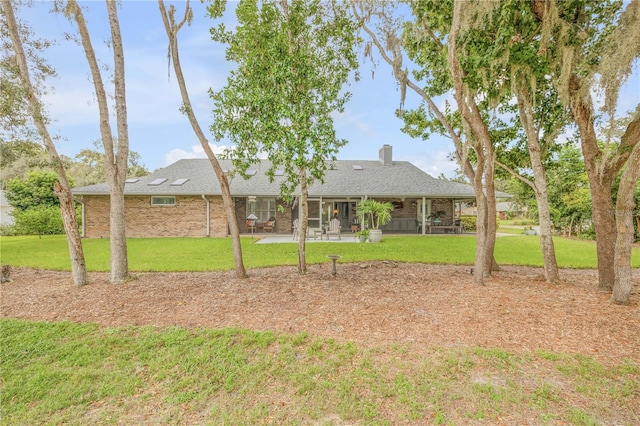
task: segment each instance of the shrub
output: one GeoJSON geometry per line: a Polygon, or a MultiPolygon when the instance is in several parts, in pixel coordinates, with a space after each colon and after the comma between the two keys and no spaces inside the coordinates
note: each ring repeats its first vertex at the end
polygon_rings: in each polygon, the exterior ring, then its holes
{"type": "Polygon", "coordinates": [[[0,225],[0,236],[12,236],[16,235],[16,230],[14,225],[13,224],[11,225],[0,225]]]}
{"type": "Polygon", "coordinates": [[[63,234],[64,230],[62,218],[59,206],[38,206],[36,207],[31,207],[25,210],[14,210],[13,213],[15,220],[15,233],[22,235],[40,235],[63,234]]]}
{"type": "Polygon", "coordinates": [[[466,216],[462,216],[461,219],[461,224],[463,227],[465,231],[472,231],[470,232],[476,231],[476,221],[477,217],[473,215],[470,215],[466,216]]]}

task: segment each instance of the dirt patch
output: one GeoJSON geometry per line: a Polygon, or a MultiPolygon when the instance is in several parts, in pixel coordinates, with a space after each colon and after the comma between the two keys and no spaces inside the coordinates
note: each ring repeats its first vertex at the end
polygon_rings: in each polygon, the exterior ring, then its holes
{"type": "Polygon", "coordinates": [[[12,271],[12,282],[2,284],[0,316],[35,320],[87,322],[108,326],[142,325],[222,328],[232,327],[293,333],[304,332],[341,341],[352,340],[364,345],[406,344],[417,350],[431,346],[465,346],[498,347],[517,352],[540,350],[591,355],[604,362],[630,358],[640,362],[640,271],[634,270],[634,292],[629,306],[611,305],[609,295],[597,291],[597,273],[593,270],[562,270],[563,284],[551,285],[545,284],[540,268],[505,267],[482,287],[474,286],[469,266],[407,264],[380,261],[360,264],[339,264],[337,277],[331,276],[331,264],[311,265],[306,276],[297,275],[295,267],[277,267],[251,270],[249,279],[236,279],[232,272],[186,273],[136,273],[137,279],[122,285],[111,285],[106,273],[90,273],[90,284],[82,288],[73,287],[69,273],[17,268],[12,271]]]}

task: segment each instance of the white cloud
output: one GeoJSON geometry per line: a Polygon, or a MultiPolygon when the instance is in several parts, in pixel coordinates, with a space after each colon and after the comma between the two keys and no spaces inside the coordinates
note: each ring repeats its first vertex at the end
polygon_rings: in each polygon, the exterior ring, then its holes
{"type": "Polygon", "coordinates": [[[443,174],[448,178],[453,178],[455,175],[455,169],[458,168],[457,163],[449,159],[449,153],[445,151],[434,151],[436,152],[431,152],[426,155],[422,155],[408,159],[412,163],[417,167],[436,178],[443,174]]]}
{"type": "MultiPolygon", "coordinates": [[[[187,151],[177,148],[170,151],[169,153],[165,154],[165,166],[172,164],[181,159],[203,158],[207,158],[206,154],[201,144],[191,146],[191,151],[187,151]]],[[[209,145],[213,151],[216,156],[220,155],[226,150],[230,148],[229,146],[223,145],[218,146],[210,143],[209,145]]]]}

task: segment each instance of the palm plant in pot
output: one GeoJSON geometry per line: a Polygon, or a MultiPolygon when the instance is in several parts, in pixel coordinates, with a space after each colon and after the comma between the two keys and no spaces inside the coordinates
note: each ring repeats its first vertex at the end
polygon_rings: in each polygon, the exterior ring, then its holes
{"type": "Polygon", "coordinates": [[[358,215],[363,217],[370,224],[369,241],[373,243],[376,242],[380,242],[382,238],[382,232],[379,228],[391,221],[391,213],[394,209],[392,204],[389,202],[379,202],[372,199],[367,199],[359,203],[357,209],[358,215]]]}

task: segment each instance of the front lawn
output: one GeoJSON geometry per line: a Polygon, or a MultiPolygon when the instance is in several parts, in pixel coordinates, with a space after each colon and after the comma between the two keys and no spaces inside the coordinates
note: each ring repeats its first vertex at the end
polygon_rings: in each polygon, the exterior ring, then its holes
{"type": "MultiPolygon", "coordinates": [[[[327,262],[326,255],[335,254],[343,256],[341,262],[357,262],[377,260],[446,264],[472,264],[474,260],[476,240],[474,236],[431,236],[425,237],[413,236],[385,236],[381,244],[336,243],[330,242],[307,244],[307,260],[310,264],[327,262]]],[[[230,238],[142,238],[128,240],[129,266],[132,271],[203,271],[233,269],[231,242],[230,238]]],[[[30,236],[0,237],[0,263],[15,266],[59,270],[71,270],[65,236],[46,236],[41,238],[30,236]]],[[[297,264],[297,243],[255,244],[253,239],[247,237],[242,239],[244,261],[247,268],[253,268],[297,264]]],[[[508,236],[497,239],[495,256],[500,264],[542,266],[542,256],[538,238],[530,236],[508,236]]],[[[596,268],[596,250],[594,241],[573,240],[557,237],[555,241],[558,262],[561,268],[596,268]]],[[[109,271],[109,239],[83,239],[87,266],[90,271],[109,271]]],[[[634,248],[632,258],[632,267],[640,267],[640,249],[634,248]]]]}
{"type": "Polygon", "coordinates": [[[353,343],[313,337],[304,333],[290,335],[264,331],[253,331],[142,327],[104,328],[89,324],[49,323],[0,319],[0,377],[3,389],[0,395],[0,425],[69,424],[201,424],[222,425],[283,424],[538,424],[560,425],[631,424],[637,420],[640,370],[636,361],[624,359],[606,366],[589,356],[542,351],[517,354],[498,348],[462,347],[432,347],[418,353],[402,345],[365,348],[353,343]]]}

